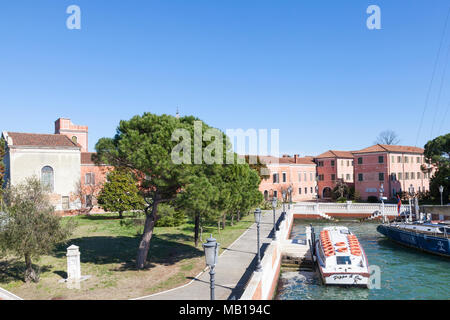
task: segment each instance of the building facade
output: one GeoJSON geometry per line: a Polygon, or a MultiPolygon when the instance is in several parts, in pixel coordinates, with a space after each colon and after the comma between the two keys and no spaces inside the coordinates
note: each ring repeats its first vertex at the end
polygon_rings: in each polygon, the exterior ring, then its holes
{"type": "Polygon", "coordinates": [[[340,151],[330,150],[314,158],[317,165],[317,171],[318,189],[319,197],[325,199],[330,199],[332,196],[332,192],[338,180],[342,181],[349,185],[354,185],[353,154],[347,151],[340,151]]]}
{"type": "Polygon", "coordinates": [[[367,199],[370,195],[378,198],[380,194],[379,190],[382,184],[384,191],[384,196],[388,198],[394,198],[399,193],[404,192],[408,192],[411,186],[415,192],[424,192],[429,191],[429,184],[433,171],[427,172],[423,168],[429,168],[424,159],[424,149],[415,147],[407,146],[385,145],[378,144],[361,150],[353,152],[354,156],[355,189],[363,199],[367,199]]]}
{"type": "Polygon", "coordinates": [[[96,196],[105,180],[107,172],[113,168],[106,166],[96,165],[92,159],[93,153],[88,153],[88,126],[74,126],[69,119],[60,118],[55,123],[55,134],[41,134],[12,132],[4,131],[2,135],[6,142],[6,155],[4,160],[6,171],[5,179],[7,183],[14,185],[22,182],[27,178],[34,176],[39,178],[44,185],[49,189],[51,202],[55,206],[55,210],[59,212],[68,212],[76,210],[101,211],[96,204],[96,196]]]}
{"type": "Polygon", "coordinates": [[[296,202],[307,201],[316,199],[316,165],[314,162],[312,157],[301,157],[295,154],[292,158],[286,155],[280,158],[274,157],[260,157],[261,162],[265,163],[269,171],[269,177],[262,180],[259,189],[263,193],[265,200],[270,200],[274,197],[280,200],[282,199],[282,191],[292,187],[292,201],[296,202]]]}

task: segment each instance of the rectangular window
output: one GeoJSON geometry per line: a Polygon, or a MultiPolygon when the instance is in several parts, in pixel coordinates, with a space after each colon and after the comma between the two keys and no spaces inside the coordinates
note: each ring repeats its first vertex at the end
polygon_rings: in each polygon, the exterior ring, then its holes
{"type": "Polygon", "coordinates": [[[92,195],[86,195],[85,202],[86,207],[89,208],[93,207],[92,200],[92,195]]]}
{"type": "Polygon", "coordinates": [[[405,180],[409,180],[409,172],[406,172],[405,175],[405,180]]]}
{"type": "Polygon", "coordinates": [[[409,163],[409,159],[406,155],[405,158],[405,163],[409,163]]]}
{"type": "Polygon", "coordinates": [[[351,161],[347,160],[347,167],[349,167],[349,162],[351,161]]]}
{"type": "Polygon", "coordinates": [[[417,163],[418,163],[422,162],[420,161],[420,157],[417,157],[416,159],[417,163]]]}
{"type": "Polygon", "coordinates": [[[419,172],[417,172],[417,179],[421,179],[421,173],[419,172]]]}
{"type": "Polygon", "coordinates": [[[341,166],[344,166],[344,160],[341,160],[341,166]]]}
{"type": "Polygon", "coordinates": [[[346,180],[349,181],[351,180],[350,175],[351,174],[346,174],[346,180]]]}
{"type": "Polygon", "coordinates": [[[331,176],[331,180],[334,181],[335,179],[335,174],[332,174],[331,176]]]}
{"type": "Polygon", "coordinates": [[[379,181],[384,181],[384,173],[379,173],[379,181]]]}
{"type": "Polygon", "coordinates": [[[383,156],[379,156],[378,159],[378,163],[384,163],[384,157],[383,156]]]}
{"type": "Polygon", "coordinates": [[[363,181],[363,175],[364,174],[360,173],[358,175],[358,181],[363,181]]]}
{"type": "Polygon", "coordinates": [[[360,157],[358,159],[358,164],[362,164],[363,163],[363,159],[364,158],[360,157]]]}
{"type": "Polygon", "coordinates": [[[395,163],[395,157],[393,156],[391,156],[391,162],[394,163],[395,163]]]}
{"type": "Polygon", "coordinates": [[[397,162],[399,163],[403,163],[402,162],[401,156],[398,156],[397,158],[397,162]]]}
{"type": "Polygon", "coordinates": [[[304,174],[304,181],[307,181],[307,175],[305,171],[304,174]]]}
{"type": "Polygon", "coordinates": [[[299,193],[301,196],[302,192],[302,189],[300,187],[299,189],[299,193]]]}
{"type": "Polygon", "coordinates": [[[303,188],[305,189],[305,194],[307,194],[307,187],[303,188]]]}
{"type": "Polygon", "coordinates": [[[310,192],[312,195],[313,191],[313,187],[310,187],[310,192]]]}
{"type": "Polygon", "coordinates": [[[331,160],[331,166],[335,166],[335,161],[333,160],[331,160]]]}
{"type": "Polygon", "coordinates": [[[279,183],[279,177],[278,173],[274,173],[273,176],[273,183],[279,183]]]}
{"type": "Polygon", "coordinates": [[[301,172],[299,172],[298,175],[298,181],[301,182],[301,172]]]}
{"type": "Polygon", "coordinates": [[[276,189],[273,194],[274,196],[274,198],[278,198],[278,195],[276,189]]]}
{"type": "Polygon", "coordinates": [[[396,181],[396,175],[397,174],[393,173],[391,175],[391,181],[396,181]]]}
{"type": "Polygon", "coordinates": [[[415,178],[415,172],[411,172],[411,179],[414,180],[415,178]]]}
{"type": "Polygon", "coordinates": [[[282,174],[283,182],[286,182],[286,177],[287,179],[286,174],[284,171],[282,174]]]}
{"type": "Polygon", "coordinates": [[[69,202],[69,197],[67,196],[63,196],[62,199],[62,209],[64,210],[68,210],[70,209],[69,202]]]}
{"type": "Polygon", "coordinates": [[[402,180],[403,179],[402,174],[403,173],[398,173],[398,180],[402,180]]]}
{"type": "Polygon", "coordinates": [[[314,173],[310,172],[310,181],[313,181],[313,174],[314,173]]]}
{"type": "Polygon", "coordinates": [[[95,185],[95,173],[86,173],[85,176],[85,185],[95,185]]]}

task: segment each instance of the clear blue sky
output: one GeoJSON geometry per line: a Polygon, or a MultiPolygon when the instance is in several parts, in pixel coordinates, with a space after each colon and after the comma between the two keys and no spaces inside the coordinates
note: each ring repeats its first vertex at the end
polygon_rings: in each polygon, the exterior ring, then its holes
{"type": "MultiPolygon", "coordinates": [[[[133,1],[79,0],[11,0],[0,3],[0,130],[44,133],[53,132],[53,122],[59,117],[70,117],[74,123],[89,126],[91,151],[99,138],[114,135],[118,122],[144,112],[175,114],[178,106],[182,115],[192,114],[219,129],[236,128],[280,128],[281,153],[315,155],[329,149],[354,150],[371,145],[380,131],[390,129],[396,131],[405,145],[414,145],[446,17],[450,4],[449,0],[343,1],[187,0],[133,1]],[[81,7],[81,30],[67,30],[66,25],[66,8],[73,3],[81,7]],[[366,8],[372,4],[380,5],[382,30],[368,30],[366,26],[366,8]]],[[[445,75],[439,104],[437,104],[447,49],[450,44],[450,24],[447,30],[418,144],[422,146],[430,137],[450,132],[450,110],[444,120],[444,113],[450,102],[450,65],[445,75]]]]}

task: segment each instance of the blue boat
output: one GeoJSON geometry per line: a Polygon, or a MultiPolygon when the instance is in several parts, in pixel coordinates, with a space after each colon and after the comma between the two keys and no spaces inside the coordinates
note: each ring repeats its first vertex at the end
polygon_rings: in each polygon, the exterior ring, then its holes
{"type": "Polygon", "coordinates": [[[436,224],[428,222],[417,222],[394,222],[387,224],[382,224],[377,227],[377,231],[392,240],[403,245],[430,253],[450,258],[450,225],[444,224],[436,224]]]}

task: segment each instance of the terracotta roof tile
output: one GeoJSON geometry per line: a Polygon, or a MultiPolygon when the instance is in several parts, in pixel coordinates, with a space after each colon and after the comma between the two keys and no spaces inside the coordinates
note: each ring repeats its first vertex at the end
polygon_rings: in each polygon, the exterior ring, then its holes
{"type": "Polygon", "coordinates": [[[387,145],[377,144],[364,149],[357,151],[352,152],[358,154],[363,153],[384,152],[391,152],[410,153],[414,153],[421,154],[425,151],[423,150],[425,149],[411,146],[388,145],[387,145]]]}
{"type": "Polygon", "coordinates": [[[81,155],[81,164],[95,164],[95,163],[92,158],[93,155],[97,153],[87,152],[82,152],[81,155]]]}
{"type": "Polygon", "coordinates": [[[39,134],[27,133],[7,132],[8,136],[12,139],[12,146],[25,146],[48,147],[66,147],[79,148],[79,146],[66,136],[57,134],[39,134]]]}
{"type": "Polygon", "coordinates": [[[329,150],[317,156],[316,158],[353,158],[353,153],[350,151],[343,151],[329,150]]]}

